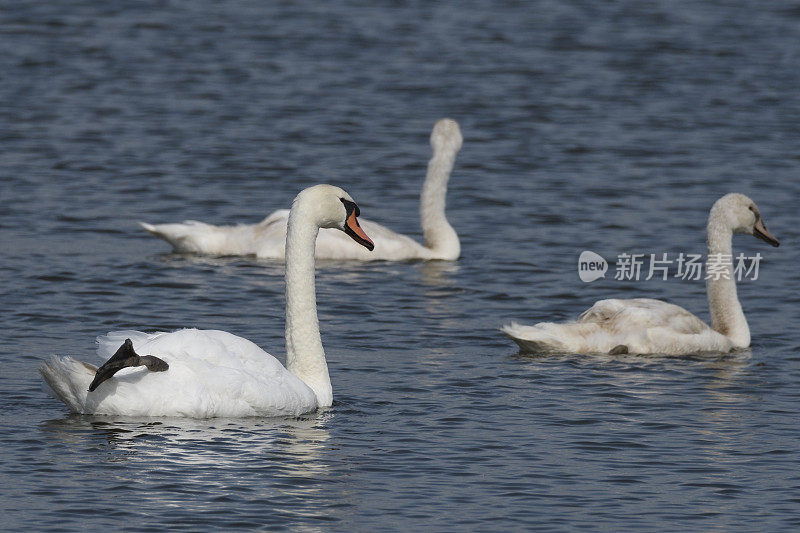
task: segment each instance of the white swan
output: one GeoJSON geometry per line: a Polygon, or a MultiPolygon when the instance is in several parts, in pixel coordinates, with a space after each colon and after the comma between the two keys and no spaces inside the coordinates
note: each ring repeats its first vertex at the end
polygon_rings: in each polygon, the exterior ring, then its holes
{"type": "MultiPolygon", "coordinates": [[[[411,238],[393,231],[375,222],[365,219],[360,224],[374,241],[375,249],[371,254],[337,231],[324,229],[319,233],[316,249],[316,258],[321,259],[373,261],[378,260],[394,261],[415,259],[432,260],[456,260],[460,255],[460,244],[457,234],[447,220],[445,213],[447,186],[456,156],[462,145],[462,137],[457,123],[450,119],[441,119],[435,125],[430,138],[433,153],[421,194],[420,213],[425,245],[421,245],[411,238]]],[[[254,255],[259,258],[283,260],[288,210],[277,210],[256,225],[215,226],[196,221],[156,225],[140,222],[141,226],[150,233],[170,243],[176,252],[223,256],[254,255]]]]}
{"type": "Polygon", "coordinates": [[[778,240],[769,233],[754,202],[745,195],[733,193],[718,199],[711,209],[708,222],[708,258],[720,259],[721,273],[718,280],[713,276],[707,280],[707,290],[712,322],[712,327],[681,307],[655,299],[601,300],[581,315],[577,321],[566,323],[539,323],[532,326],[524,326],[514,323],[502,327],[502,331],[516,342],[522,351],[530,352],[593,353],[621,353],[681,355],[706,351],[726,352],[736,348],[747,348],[750,343],[750,331],[737,295],[732,262],[732,237],[734,233],[747,233],[760,238],[774,246],[779,246],[778,240]]]}
{"type": "MultiPolygon", "coordinates": [[[[320,335],[316,306],[314,274],[314,245],[319,228],[337,228],[370,250],[372,244],[357,222],[358,208],[349,195],[340,188],[328,185],[318,185],[304,190],[294,199],[288,222],[286,270],[286,368],[271,355],[248,340],[223,331],[186,329],[170,333],[116,332],[98,338],[98,354],[106,358],[117,350],[117,354],[100,369],[69,357],[53,357],[40,368],[40,372],[57,397],[75,413],[140,416],[224,417],[296,415],[332,405],[332,389],[320,335]],[[153,372],[140,367],[125,369],[110,380],[117,366],[146,365],[159,362],[168,364],[168,371],[153,372]],[[140,352],[154,354],[139,358],[133,351],[133,347],[140,352]],[[119,354],[131,359],[121,362],[119,354]]],[[[154,370],[164,370],[156,364],[154,370]]]]}

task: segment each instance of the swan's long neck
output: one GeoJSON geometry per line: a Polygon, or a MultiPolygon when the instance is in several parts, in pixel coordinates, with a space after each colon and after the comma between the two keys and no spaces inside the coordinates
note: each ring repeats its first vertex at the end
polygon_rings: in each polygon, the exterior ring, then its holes
{"type": "Polygon", "coordinates": [[[301,201],[295,201],[289,216],[287,230],[285,268],[286,302],[286,326],[285,333],[287,353],[286,368],[298,377],[312,389],[317,398],[318,406],[323,407],[332,405],[332,388],[320,334],[316,305],[315,282],[315,245],[319,228],[314,222],[312,208],[301,201]]]}
{"type": "Polygon", "coordinates": [[[445,213],[447,186],[457,153],[461,144],[460,133],[458,136],[447,139],[442,145],[434,148],[434,153],[429,163],[426,177],[421,194],[420,210],[421,224],[424,236],[425,246],[433,252],[434,258],[452,260],[457,259],[460,255],[460,241],[455,231],[447,220],[445,213]]]}
{"type": "Polygon", "coordinates": [[[733,233],[720,211],[712,210],[708,224],[708,260],[721,264],[719,279],[715,279],[716,275],[707,279],[707,292],[713,329],[729,338],[738,347],[747,347],[750,343],[750,331],[740,303],[738,299],[733,268],[732,241],[733,233]],[[715,261],[721,253],[723,262],[715,261]]]}

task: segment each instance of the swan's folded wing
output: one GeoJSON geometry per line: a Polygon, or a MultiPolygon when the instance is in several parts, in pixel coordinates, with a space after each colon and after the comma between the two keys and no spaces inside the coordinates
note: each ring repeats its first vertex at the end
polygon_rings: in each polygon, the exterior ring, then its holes
{"type": "Polygon", "coordinates": [[[582,313],[578,319],[579,322],[594,323],[603,323],[611,320],[624,308],[625,300],[613,299],[598,300],[594,305],[582,313]]]}
{"type": "Polygon", "coordinates": [[[604,330],[614,333],[620,333],[628,331],[644,330],[655,327],[668,327],[678,333],[700,333],[709,327],[694,315],[679,306],[655,299],[638,298],[625,300],[615,299],[600,300],[578,318],[580,322],[601,324],[604,330]]]}
{"type": "Polygon", "coordinates": [[[141,368],[125,368],[84,398],[84,404],[78,411],[105,414],[168,415],[197,417],[220,416],[239,416],[297,414],[313,409],[317,399],[312,390],[298,378],[286,370],[279,361],[249,340],[223,331],[184,329],[172,333],[114,332],[98,339],[98,353],[106,353],[116,343],[124,342],[124,338],[131,338],[137,353],[158,356],[170,365],[166,372],[151,373],[141,368]]]}
{"type": "Polygon", "coordinates": [[[181,358],[186,357],[216,365],[229,366],[249,362],[269,362],[275,367],[283,368],[280,362],[253,342],[225,331],[215,330],[182,329],[174,332],[161,332],[147,333],[133,330],[111,332],[97,338],[98,347],[97,352],[101,359],[105,360],[116,351],[126,338],[130,338],[137,353],[142,355],[169,356],[181,358]]]}
{"type": "Polygon", "coordinates": [[[675,332],[681,334],[700,334],[709,331],[714,331],[708,325],[696,316],[682,308],[675,306],[678,310],[670,316],[668,326],[675,332]]]}
{"type": "Polygon", "coordinates": [[[262,220],[259,224],[259,226],[268,227],[277,224],[283,224],[284,228],[287,220],[290,212],[290,210],[286,209],[280,209],[276,210],[262,220]]]}

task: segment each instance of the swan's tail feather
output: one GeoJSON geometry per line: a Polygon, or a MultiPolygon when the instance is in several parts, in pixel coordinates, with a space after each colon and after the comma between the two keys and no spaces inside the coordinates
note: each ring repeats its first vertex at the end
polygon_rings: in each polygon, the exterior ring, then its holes
{"type": "Polygon", "coordinates": [[[138,221],[138,224],[144,229],[150,233],[154,235],[158,235],[158,231],[155,225],[150,224],[142,221],[138,221]]]}
{"type": "Polygon", "coordinates": [[[556,324],[544,323],[537,324],[533,326],[524,326],[514,322],[502,327],[501,331],[517,343],[522,353],[541,353],[564,352],[569,351],[569,347],[561,340],[551,326],[557,326],[556,324]]]}
{"type": "Polygon", "coordinates": [[[520,345],[521,352],[540,353],[538,352],[583,354],[588,353],[627,353],[622,351],[632,349],[624,336],[610,334],[602,328],[601,324],[590,322],[578,322],[556,323],[543,322],[530,326],[525,326],[514,323],[503,327],[502,331],[520,345]]]}
{"type": "Polygon", "coordinates": [[[200,252],[202,246],[198,238],[204,232],[208,233],[209,229],[214,227],[195,221],[188,221],[184,223],[175,223],[154,225],[139,221],[139,225],[151,234],[171,244],[176,252],[200,252]]]}
{"type": "Polygon", "coordinates": [[[155,225],[140,221],[137,223],[149,233],[166,241],[171,243],[175,240],[180,239],[181,235],[186,233],[179,227],[183,224],[165,224],[155,225]]]}
{"type": "Polygon", "coordinates": [[[72,412],[83,413],[89,386],[97,370],[94,366],[67,356],[62,357],[54,356],[49,360],[44,362],[38,370],[56,397],[64,403],[72,412]]]}
{"type": "Polygon", "coordinates": [[[188,220],[182,223],[172,223],[155,225],[139,222],[140,226],[153,235],[171,244],[175,252],[182,253],[203,254],[221,256],[254,254],[257,243],[254,231],[259,225],[216,226],[197,221],[188,220]]]}
{"type": "Polygon", "coordinates": [[[140,221],[139,220],[139,225],[149,233],[171,244],[174,248],[178,249],[180,246],[180,241],[187,233],[181,229],[182,224],[165,224],[155,225],[140,221]]]}

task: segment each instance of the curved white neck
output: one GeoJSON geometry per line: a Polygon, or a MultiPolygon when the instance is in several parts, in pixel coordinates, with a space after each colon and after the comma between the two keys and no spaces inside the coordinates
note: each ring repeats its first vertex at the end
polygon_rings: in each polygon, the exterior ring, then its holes
{"type": "Polygon", "coordinates": [[[312,389],[317,398],[318,406],[324,407],[332,405],[332,388],[320,334],[316,305],[315,282],[315,245],[319,228],[314,222],[312,208],[300,201],[295,201],[290,212],[287,229],[285,266],[286,314],[286,368],[298,377],[312,389]]]}
{"type": "Polygon", "coordinates": [[[429,162],[426,178],[422,190],[420,204],[420,215],[425,244],[434,254],[435,258],[453,260],[460,256],[460,242],[456,233],[447,220],[445,213],[447,186],[457,153],[460,147],[460,142],[456,139],[451,139],[438,149],[434,149],[434,153],[429,162]]]}
{"type": "Polygon", "coordinates": [[[733,269],[732,241],[733,233],[729,226],[724,221],[721,213],[712,210],[708,224],[708,255],[707,260],[714,261],[714,255],[722,254],[723,258],[720,279],[707,278],[707,292],[713,329],[729,338],[736,347],[747,347],[750,343],[750,330],[738,299],[733,269]]]}

